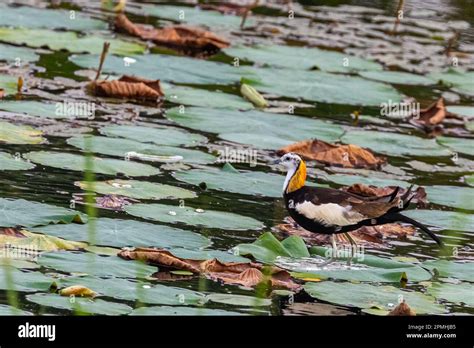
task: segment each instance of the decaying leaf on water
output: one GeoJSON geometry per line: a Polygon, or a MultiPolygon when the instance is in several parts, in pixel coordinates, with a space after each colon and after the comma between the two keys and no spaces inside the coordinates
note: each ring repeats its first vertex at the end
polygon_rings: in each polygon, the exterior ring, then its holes
{"type": "MultiPolygon", "coordinates": [[[[408,225],[403,226],[397,223],[375,226],[364,226],[350,233],[355,242],[359,245],[372,248],[386,248],[387,246],[386,239],[402,239],[409,235],[413,235],[415,232],[415,228],[408,225]]],[[[326,245],[331,244],[330,236],[328,235],[312,233],[297,225],[292,218],[287,217],[284,223],[275,226],[273,229],[276,233],[280,233],[286,236],[291,236],[295,235],[302,238],[310,245],[326,245]]],[[[342,234],[336,234],[336,240],[338,244],[350,246],[349,240],[342,234]]]]}
{"type": "Polygon", "coordinates": [[[241,285],[247,287],[253,287],[263,282],[267,282],[271,287],[280,288],[285,288],[293,290],[300,290],[300,285],[292,281],[290,274],[286,271],[276,267],[267,267],[260,263],[230,262],[222,262],[216,259],[198,260],[180,258],[174,255],[169,250],[148,248],[135,248],[131,250],[124,249],[117,255],[125,259],[146,261],[148,263],[171,269],[182,270],[188,271],[197,274],[201,274],[212,280],[219,281],[229,284],[241,285]]]}
{"type": "Polygon", "coordinates": [[[409,306],[404,299],[401,303],[396,306],[393,310],[388,313],[388,316],[416,316],[416,312],[412,309],[409,306]]]}
{"type": "MultiPolygon", "coordinates": [[[[352,193],[367,197],[373,197],[377,196],[379,197],[388,195],[394,192],[396,186],[377,187],[377,186],[361,184],[354,184],[347,187],[340,188],[343,190],[352,193]]],[[[427,205],[427,196],[426,192],[424,188],[419,185],[415,191],[415,195],[412,201],[416,204],[418,208],[425,208],[427,205]]],[[[396,196],[402,196],[406,192],[406,188],[400,188],[396,196]]]]}
{"type": "Polygon", "coordinates": [[[21,248],[26,250],[26,248],[33,250],[42,251],[73,250],[82,249],[88,244],[79,242],[65,240],[57,237],[30,232],[24,229],[10,228],[0,228],[0,246],[7,246],[14,248],[21,248]]]}
{"type": "Polygon", "coordinates": [[[386,163],[386,159],[382,157],[376,156],[369,150],[363,148],[356,145],[336,145],[327,143],[317,139],[312,140],[307,140],[295,143],[282,148],[277,151],[278,155],[282,155],[289,152],[293,152],[298,154],[307,160],[314,160],[332,166],[339,166],[349,168],[379,168],[386,163]]]}
{"type": "Polygon", "coordinates": [[[125,32],[131,35],[136,36],[144,40],[151,40],[156,44],[179,50],[191,55],[198,55],[204,52],[213,54],[223,48],[229,47],[230,43],[226,39],[222,38],[211,32],[199,28],[180,25],[171,26],[160,29],[148,26],[132,23],[123,13],[116,16],[115,25],[115,31],[125,32]]]}
{"type": "Polygon", "coordinates": [[[86,297],[90,297],[94,298],[99,294],[94,291],[84,286],[80,285],[74,285],[59,290],[59,294],[62,296],[71,296],[86,297]]]}
{"type": "Polygon", "coordinates": [[[160,85],[160,80],[148,80],[137,77],[124,75],[120,79],[109,81],[103,80],[99,81],[95,81],[90,84],[90,89],[94,95],[104,97],[123,98],[141,100],[157,102],[164,94],[160,85]]]}
{"type": "MultiPolygon", "coordinates": [[[[106,194],[104,195],[95,197],[96,202],[94,206],[97,208],[112,210],[118,211],[122,211],[126,205],[139,202],[141,201],[135,199],[118,195],[112,194],[106,194]]],[[[73,195],[74,201],[75,203],[80,204],[87,205],[86,201],[84,196],[88,193],[83,194],[79,193],[73,195]]]]}

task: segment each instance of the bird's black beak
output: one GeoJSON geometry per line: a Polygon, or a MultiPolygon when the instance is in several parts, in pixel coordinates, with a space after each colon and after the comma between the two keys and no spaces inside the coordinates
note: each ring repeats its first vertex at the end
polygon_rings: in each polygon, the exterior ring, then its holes
{"type": "Polygon", "coordinates": [[[277,165],[281,163],[281,161],[282,160],[278,159],[271,162],[272,165],[277,165]]]}

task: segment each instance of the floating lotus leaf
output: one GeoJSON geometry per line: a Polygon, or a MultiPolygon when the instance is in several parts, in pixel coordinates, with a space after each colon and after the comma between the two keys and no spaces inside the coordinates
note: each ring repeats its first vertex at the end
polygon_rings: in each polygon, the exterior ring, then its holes
{"type": "Polygon", "coordinates": [[[474,307],[474,286],[470,283],[453,284],[443,283],[434,283],[427,289],[427,293],[435,297],[435,298],[454,303],[458,305],[464,304],[470,307],[474,307]]]}
{"type": "Polygon", "coordinates": [[[362,71],[358,74],[365,78],[394,84],[426,86],[435,84],[436,81],[427,77],[410,73],[393,71],[362,71]]]}
{"type": "Polygon", "coordinates": [[[0,226],[5,227],[13,227],[17,226],[30,227],[43,225],[60,223],[67,224],[73,222],[83,223],[87,217],[76,211],[48,204],[18,199],[0,198],[0,226]]]}
{"type": "MultiPolygon", "coordinates": [[[[167,146],[151,144],[123,138],[116,138],[96,136],[88,136],[89,142],[86,147],[85,136],[76,136],[67,140],[67,143],[71,145],[85,150],[90,148],[93,152],[107,155],[116,156],[124,158],[131,157],[129,153],[134,152],[145,155],[160,156],[179,156],[183,157],[183,162],[190,163],[210,163],[214,162],[215,158],[213,155],[196,150],[183,148],[179,148],[174,146],[167,146]]],[[[163,140],[165,141],[174,142],[179,141],[178,139],[163,140]]],[[[142,138],[142,140],[146,140],[148,138],[142,138]]]]}
{"type": "Polygon", "coordinates": [[[441,136],[436,139],[440,144],[445,146],[451,149],[456,152],[469,155],[472,156],[474,155],[474,139],[458,138],[441,136]]]}
{"type": "Polygon", "coordinates": [[[261,298],[249,296],[232,294],[218,293],[214,293],[207,296],[207,299],[212,302],[241,307],[255,307],[270,306],[272,302],[270,299],[261,298]]]}
{"type": "Polygon", "coordinates": [[[184,307],[178,306],[174,307],[168,306],[154,306],[152,307],[141,307],[134,310],[130,315],[137,315],[141,316],[145,315],[158,316],[227,316],[246,315],[238,312],[218,309],[214,309],[202,307],[184,307]]]}
{"type": "Polygon", "coordinates": [[[474,217],[472,214],[468,214],[457,212],[450,211],[430,210],[406,210],[404,214],[425,224],[438,227],[442,229],[450,230],[471,232],[474,231],[474,217]]]}
{"type": "Polygon", "coordinates": [[[474,282],[474,274],[472,271],[474,266],[474,262],[457,262],[445,260],[436,260],[434,261],[427,261],[423,263],[423,266],[431,270],[436,269],[440,277],[449,278],[454,278],[471,282],[474,282]]]}
{"type": "Polygon", "coordinates": [[[473,119],[474,117],[474,107],[470,106],[463,106],[453,105],[451,106],[447,106],[446,108],[448,112],[453,113],[460,116],[466,117],[470,119],[473,119]]]}
{"type": "Polygon", "coordinates": [[[91,241],[88,234],[89,226],[76,224],[49,226],[36,228],[35,231],[71,240],[90,242],[97,245],[120,247],[133,246],[149,246],[165,248],[188,248],[192,250],[196,250],[210,245],[211,243],[209,239],[196,233],[166,226],[131,220],[127,220],[104,218],[98,218],[94,222],[95,233],[91,241]]]}
{"type": "Polygon", "coordinates": [[[474,210],[474,188],[467,187],[453,186],[429,186],[425,187],[427,194],[427,199],[429,202],[441,205],[458,208],[470,210],[474,210]]]}
{"type": "Polygon", "coordinates": [[[190,225],[233,230],[257,230],[265,227],[261,222],[252,218],[232,213],[222,211],[204,210],[200,211],[194,208],[188,207],[183,207],[159,204],[134,204],[125,207],[125,211],[131,215],[157,221],[169,223],[182,223],[190,225]]]}
{"type": "MultiPolygon", "coordinates": [[[[81,36],[74,32],[61,32],[45,29],[4,28],[0,28],[0,41],[6,42],[18,45],[25,44],[30,47],[41,47],[46,46],[53,50],[67,50],[70,52],[79,53],[86,52],[99,54],[102,50],[103,44],[106,40],[111,43],[110,49],[110,53],[121,55],[130,55],[142,53],[146,50],[144,45],[113,38],[114,37],[108,36],[91,35],[81,36]]],[[[99,63],[97,59],[96,66],[99,63]]]]}
{"type": "MultiPolygon", "coordinates": [[[[42,136],[42,131],[36,130],[34,128],[27,126],[15,125],[4,121],[0,121],[0,143],[4,142],[8,144],[39,144],[45,142],[45,140],[42,136]]],[[[1,108],[1,102],[0,105],[1,108]]]]}
{"type": "Polygon", "coordinates": [[[75,10],[73,15],[70,11],[63,10],[45,9],[25,6],[17,7],[11,7],[0,3],[0,10],[2,14],[0,21],[0,26],[10,27],[62,29],[79,30],[77,31],[88,30],[102,30],[107,29],[107,23],[102,21],[90,18],[89,16],[82,12],[75,10]]]}
{"type": "Polygon", "coordinates": [[[6,95],[15,94],[17,91],[17,87],[18,77],[0,74],[0,88],[4,90],[4,95],[6,95]]]}
{"type": "Polygon", "coordinates": [[[410,291],[390,286],[378,286],[367,284],[340,283],[325,281],[318,283],[308,283],[304,285],[305,291],[311,296],[320,300],[340,305],[366,309],[374,307],[379,309],[390,310],[397,304],[400,298],[405,299],[411,308],[418,314],[441,314],[447,312],[444,306],[437,304],[434,298],[423,294],[419,292],[410,291]]]}
{"type": "Polygon", "coordinates": [[[0,103],[0,110],[3,110],[15,113],[47,118],[59,119],[63,119],[81,117],[88,117],[85,115],[77,114],[73,112],[69,113],[68,110],[64,110],[63,103],[56,103],[33,101],[8,101],[0,103]]]}
{"type": "MultiPolygon", "coordinates": [[[[205,84],[220,84],[224,85],[239,82],[244,74],[248,77],[254,76],[253,72],[244,67],[235,67],[232,65],[185,57],[154,54],[149,54],[141,56],[129,56],[137,61],[129,66],[125,66],[122,58],[114,56],[108,56],[103,67],[103,72],[121,75],[125,74],[139,76],[145,76],[150,79],[157,79],[174,83],[205,84]]],[[[71,61],[84,68],[96,69],[99,59],[99,55],[77,55],[70,58],[71,61]]]]}
{"type": "Polygon", "coordinates": [[[430,74],[429,77],[446,85],[450,86],[453,91],[459,93],[464,94],[468,96],[474,96],[474,72],[468,72],[457,69],[449,69],[445,72],[435,73],[430,74]]]}
{"type": "Polygon", "coordinates": [[[181,306],[201,304],[207,302],[204,294],[194,291],[188,289],[171,286],[167,286],[160,284],[155,284],[144,281],[137,282],[118,278],[105,279],[95,277],[88,276],[84,277],[73,277],[65,278],[60,281],[61,286],[69,286],[79,284],[92,289],[101,295],[122,300],[134,301],[138,301],[142,303],[170,305],[177,305],[181,306]]]}
{"type": "Polygon", "coordinates": [[[54,279],[50,278],[39,272],[33,272],[29,271],[27,272],[21,271],[15,268],[10,266],[0,265],[0,279],[3,279],[0,283],[0,289],[17,291],[26,292],[47,291],[53,283],[54,279]],[[10,278],[10,281],[6,280],[10,278]]]}
{"type": "Polygon", "coordinates": [[[2,304],[1,306],[0,304],[0,316],[21,316],[32,315],[32,313],[30,312],[19,309],[12,306],[2,304]]]}
{"type": "Polygon", "coordinates": [[[25,47],[20,47],[9,45],[4,44],[0,44],[0,61],[6,61],[10,63],[15,63],[19,62],[22,65],[29,62],[34,62],[39,59],[39,55],[35,53],[34,49],[30,49],[25,47]]]}
{"type": "Polygon", "coordinates": [[[130,306],[120,303],[113,302],[95,298],[97,299],[75,297],[73,299],[55,294],[47,294],[37,294],[27,295],[26,299],[31,302],[44,306],[72,311],[78,314],[88,314],[111,315],[122,315],[130,313],[132,309],[130,306]]]}
{"type": "MultiPolygon", "coordinates": [[[[195,193],[191,191],[174,186],[162,184],[143,181],[114,179],[109,181],[97,182],[94,183],[94,191],[103,194],[112,194],[139,199],[150,199],[154,200],[167,199],[185,199],[198,197],[195,193]]],[[[87,189],[87,182],[77,182],[76,184],[83,189],[87,189]]]]}
{"type": "Polygon", "coordinates": [[[123,138],[145,143],[151,143],[159,145],[177,146],[181,145],[194,146],[207,142],[207,138],[198,134],[193,134],[181,129],[173,127],[167,127],[163,126],[157,127],[142,126],[122,125],[110,125],[112,126],[107,126],[100,129],[101,133],[108,136],[123,138]]]}
{"type": "MultiPolygon", "coordinates": [[[[61,252],[47,253],[41,254],[38,259],[38,263],[45,267],[54,269],[61,272],[70,273],[76,273],[87,274],[102,277],[143,278],[152,274],[157,271],[156,267],[149,266],[137,261],[126,261],[116,256],[100,256],[92,253],[59,251],[61,252]]],[[[81,284],[91,288],[96,291],[98,290],[85,284],[81,284]]]]}
{"type": "MultiPolygon", "coordinates": [[[[276,148],[280,145],[282,140],[292,142],[315,137],[319,139],[331,142],[336,140],[342,135],[343,131],[341,127],[327,122],[289,115],[270,113],[252,110],[244,112],[233,110],[213,109],[209,108],[189,107],[184,112],[180,112],[179,108],[174,108],[167,111],[166,117],[182,126],[197,130],[216,133],[223,133],[224,135],[228,133],[243,133],[252,135],[252,142],[248,142],[253,146],[262,146],[268,149],[268,142],[265,137],[271,136],[281,140],[276,142],[276,148]],[[264,137],[263,143],[259,143],[259,137],[264,137]]],[[[234,140],[238,140],[237,136],[234,140]]]]}
{"type": "Polygon", "coordinates": [[[24,160],[21,157],[7,153],[3,152],[0,152],[0,171],[3,170],[26,170],[31,169],[35,167],[35,165],[24,160]]]}
{"type": "MultiPolygon", "coordinates": [[[[131,161],[104,158],[92,157],[92,171],[96,173],[111,175],[116,175],[119,173],[129,176],[147,176],[156,175],[160,173],[158,169],[150,165],[131,161]]],[[[38,151],[34,152],[30,152],[24,155],[25,158],[40,165],[63,169],[83,172],[86,168],[86,157],[80,155],[65,153],[45,151],[38,151]]]]}
{"type": "Polygon", "coordinates": [[[426,156],[435,157],[450,156],[451,152],[439,144],[433,139],[426,139],[411,135],[385,132],[371,131],[366,130],[360,131],[354,130],[345,134],[341,139],[342,142],[348,144],[355,144],[363,147],[368,148],[377,153],[396,156],[426,156]]]}
{"type": "Polygon", "coordinates": [[[252,47],[244,46],[235,46],[225,49],[224,52],[229,56],[241,58],[252,61],[261,65],[263,64],[293,69],[316,69],[329,72],[354,72],[368,70],[382,70],[382,66],[375,62],[339,52],[319,49],[314,47],[310,48],[298,46],[268,45],[269,46],[261,45],[252,47]]]}
{"type": "Polygon", "coordinates": [[[194,185],[198,185],[205,183],[207,189],[225,191],[242,194],[266,196],[273,197],[280,197],[282,194],[282,186],[284,182],[284,177],[276,174],[253,171],[243,172],[236,171],[234,172],[216,168],[209,167],[207,168],[177,172],[172,175],[177,179],[194,185]]]}

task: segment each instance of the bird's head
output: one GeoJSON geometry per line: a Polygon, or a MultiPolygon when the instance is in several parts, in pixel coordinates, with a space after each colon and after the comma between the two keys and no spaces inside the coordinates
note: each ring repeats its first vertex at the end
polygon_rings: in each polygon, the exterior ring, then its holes
{"type": "Polygon", "coordinates": [[[284,166],[287,170],[287,175],[284,186],[284,192],[288,193],[299,189],[304,186],[306,178],[306,167],[305,163],[300,156],[294,153],[287,153],[273,163],[284,166]]]}

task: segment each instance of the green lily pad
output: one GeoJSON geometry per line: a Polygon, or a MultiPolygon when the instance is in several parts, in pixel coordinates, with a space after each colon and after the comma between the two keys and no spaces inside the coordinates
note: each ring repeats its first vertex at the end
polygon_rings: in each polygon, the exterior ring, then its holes
{"type": "Polygon", "coordinates": [[[1,304],[0,307],[0,316],[21,316],[32,315],[32,313],[30,312],[19,309],[12,306],[1,304]]]}
{"type": "Polygon", "coordinates": [[[0,234],[0,245],[8,244],[15,248],[28,250],[45,251],[68,250],[75,250],[80,249],[85,247],[84,243],[69,241],[58,237],[34,233],[23,229],[22,233],[26,237],[19,237],[8,235],[0,234]]]}
{"type": "Polygon", "coordinates": [[[2,110],[22,114],[26,114],[30,116],[34,116],[47,118],[60,119],[67,119],[83,117],[89,117],[86,115],[82,115],[68,114],[67,112],[63,112],[63,103],[53,103],[34,101],[8,101],[0,103],[0,110],[2,110]]]}
{"type": "MultiPolygon", "coordinates": [[[[27,46],[36,48],[46,46],[53,50],[68,50],[69,52],[80,53],[86,52],[99,54],[102,50],[104,41],[107,41],[111,43],[109,52],[113,54],[124,55],[142,54],[145,50],[145,46],[137,43],[125,41],[108,36],[91,35],[81,36],[74,32],[61,32],[45,29],[4,28],[0,28],[0,41],[19,45],[26,44],[27,46]]],[[[97,59],[96,66],[99,62],[97,59]]]]}
{"type": "MultiPolygon", "coordinates": [[[[203,25],[214,28],[214,27],[223,28],[239,28],[242,18],[239,16],[223,14],[217,11],[205,10],[195,7],[163,5],[158,6],[143,4],[136,8],[133,7],[127,8],[127,12],[143,15],[152,16],[173,21],[196,25],[203,25]]],[[[247,22],[248,26],[252,24],[253,21],[250,17],[247,22]]]]}
{"type": "MultiPolygon", "coordinates": [[[[253,72],[244,67],[235,67],[232,65],[185,57],[154,54],[148,54],[141,56],[129,56],[137,61],[129,66],[125,66],[123,61],[120,57],[112,56],[108,56],[103,67],[103,72],[121,75],[123,74],[141,76],[145,76],[150,79],[157,79],[174,83],[201,84],[218,84],[225,85],[239,82],[243,74],[248,77],[253,77],[253,72]]],[[[78,55],[68,58],[73,62],[81,67],[95,69],[99,61],[99,55],[78,55]]]]}
{"type": "Polygon", "coordinates": [[[7,95],[15,94],[17,91],[17,89],[18,77],[1,74],[0,75],[0,88],[4,90],[4,94],[7,95]]]}
{"type": "Polygon", "coordinates": [[[334,51],[323,50],[318,48],[312,48],[293,46],[273,45],[269,46],[261,45],[251,47],[245,46],[234,46],[223,50],[227,55],[246,59],[262,65],[264,64],[292,69],[316,69],[329,72],[354,72],[366,70],[382,70],[382,66],[374,61],[367,60],[347,54],[334,51]]]}
{"type": "Polygon", "coordinates": [[[308,283],[304,285],[304,290],[311,296],[320,300],[340,305],[359,308],[370,308],[375,307],[380,309],[391,310],[398,302],[400,297],[405,299],[409,306],[418,314],[441,314],[446,312],[446,308],[436,303],[434,298],[418,292],[409,291],[391,286],[376,286],[368,284],[339,283],[327,281],[317,283],[308,283]]]}
{"type": "Polygon", "coordinates": [[[13,227],[17,226],[30,227],[51,224],[51,223],[55,224],[59,223],[66,224],[73,222],[83,223],[86,219],[84,215],[76,211],[56,206],[43,203],[29,201],[22,199],[18,199],[0,198],[0,226],[5,227],[13,227]]]}
{"type": "Polygon", "coordinates": [[[474,263],[470,262],[466,262],[464,263],[445,260],[436,260],[434,261],[427,261],[423,263],[423,266],[431,270],[436,269],[441,277],[450,278],[454,278],[471,282],[474,282],[474,272],[471,271],[474,269],[474,263]]]}
{"type": "MultiPolygon", "coordinates": [[[[143,181],[114,179],[116,180],[112,180],[99,182],[94,182],[94,191],[103,194],[112,194],[139,199],[149,199],[153,200],[168,199],[185,199],[198,197],[195,193],[191,191],[174,186],[162,184],[143,181]]],[[[75,184],[85,190],[88,186],[87,182],[77,182],[75,184]]]]}
{"type": "Polygon", "coordinates": [[[157,268],[150,266],[138,261],[130,261],[124,260],[117,256],[101,256],[91,253],[84,253],[60,251],[61,252],[47,253],[41,254],[38,259],[38,263],[45,267],[54,269],[61,272],[70,273],[76,273],[87,274],[100,277],[143,278],[152,274],[157,271],[157,268]]]}
{"type": "Polygon", "coordinates": [[[458,138],[441,136],[436,139],[437,140],[439,144],[443,145],[453,150],[453,151],[472,156],[474,156],[474,140],[472,139],[458,138]]]}
{"type": "MultiPolygon", "coordinates": [[[[95,233],[93,237],[93,244],[107,246],[121,247],[132,246],[150,246],[162,248],[180,248],[198,249],[211,245],[210,240],[203,236],[192,232],[165,226],[131,220],[127,220],[104,218],[98,218],[94,222],[95,233]]],[[[71,224],[67,225],[48,226],[36,228],[35,231],[71,240],[89,242],[88,229],[88,225],[71,224]]]]}
{"type": "Polygon", "coordinates": [[[464,177],[465,182],[470,186],[474,186],[474,173],[473,175],[469,175],[464,177]]]}
{"type": "Polygon", "coordinates": [[[241,295],[220,293],[219,293],[208,294],[207,299],[212,302],[225,304],[228,305],[247,307],[253,307],[270,306],[272,302],[270,299],[241,295]]]}
{"type": "Polygon", "coordinates": [[[252,85],[261,92],[310,101],[339,104],[373,106],[377,106],[390,100],[394,103],[399,103],[402,99],[402,95],[392,86],[384,83],[368,80],[361,77],[330,73],[321,71],[310,71],[290,69],[274,68],[255,68],[252,70],[253,76],[249,75],[242,71],[242,75],[247,78],[252,85]]]}
{"type": "Polygon", "coordinates": [[[4,121],[0,121],[0,143],[15,144],[39,144],[45,142],[45,140],[42,136],[43,132],[39,130],[35,130],[34,128],[27,126],[15,125],[4,121]]]}
{"type": "Polygon", "coordinates": [[[430,202],[446,206],[470,210],[474,210],[474,188],[454,186],[429,186],[425,187],[427,194],[427,200],[430,202]]]}
{"type": "MultiPolygon", "coordinates": [[[[183,162],[190,163],[202,163],[202,164],[214,162],[215,158],[213,155],[196,150],[183,148],[179,148],[174,146],[167,146],[151,144],[123,138],[114,138],[99,136],[88,136],[89,142],[86,147],[85,136],[76,136],[67,140],[67,143],[84,150],[90,148],[93,152],[118,157],[127,158],[127,153],[134,152],[145,155],[160,156],[179,156],[183,157],[183,162]]],[[[179,141],[176,139],[169,139],[170,142],[179,141]]]]}
{"type": "Polygon", "coordinates": [[[367,130],[361,131],[354,130],[347,133],[341,138],[342,143],[353,144],[368,148],[377,153],[396,156],[431,156],[435,157],[444,156],[450,156],[451,152],[442,146],[436,143],[435,139],[426,139],[410,135],[386,132],[370,131],[367,130]]]}
{"type": "Polygon", "coordinates": [[[0,61],[4,61],[13,63],[19,62],[22,66],[26,62],[34,62],[39,59],[39,55],[32,49],[24,47],[20,47],[9,45],[4,44],[0,44],[0,61]]]}
{"type": "Polygon", "coordinates": [[[430,74],[429,77],[446,85],[450,86],[453,91],[459,93],[464,94],[470,96],[474,96],[474,72],[468,72],[457,69],[449,69],[445,72],[435,73],[430,74]]]}
{"type": "Polygon", "coordinates": [[[257,111],[254,110],[243,112],[232,110],[192,107],[188,107],[184,112],[180,112],[179,108],[174,108],[167,111],[166,117],[175,122],[185,127],[206,132],[221,133],[224,129],[226,133],[243,133],[253,135],[251,145],[254,146],[262,146],[268,149],[269,143],[264,139],[262,143],[258,142],[259,137],[266,137],[271,136],[287,141],[293,142],[315,137],[322,140],[331,142],[336,140],[342,135],[343,131],[341,127],[327,122],[294,116],[257,111]]]}
{"type": "Polygon", "coordinates": [[[470,232],[474,231],[474,217],[472,214],[468,214],[457,212],[450,211],[428,210],[406,210],[403,214],[419,221],[430,226],[435,226],[447,230],[463,231],[470,232]]]}
{"type": "Polygon", "coordinates": [[[104,127],[99,130],[102,134],[113,137],[123,138],[145,143],[151,143],[159,145],[178,146],[182,145],[189,146],[195,146],[207,142],[207,138],[199,134],[193,134],[178,128],[164,126],[156,127],[125,125],[113,125],[104,127]]]}
{"type": "Polygon", "coordinates": [[[254,108],[253,105],[241,97],[232,94],[220,92],[214,92],[202,89],[168,85],[164,87],[166,98],[166,100],[172,103],[182,105],[197,106],[202,107],[223,108],[243,110],[249,110],[254,108]]]}
{"type": "Polygon", "coordinates": [[[53,279],[48,277],[43,274],[39,272],[30,272],[21,271],[13,267],[3,265],[5,266],[0,266],[0,279],[3,279],[0,283],[0,289],[7,290],[19,291],[24,292],[47,291],[53,283],[53,279]],[[9,282],[6,280],[8,279],[12,280],[9,282]]]}
{"type": "MultiPolygon", "coordinates": [[[[92,171],[96,173],[111,175],[116,175],[119,173],[129,176],[150,176],[160,174],[159,170],[153,166],[132,161],[93,157],[92,160],[92,171]]],[[[32,162],[46,166],[63,169],[83,172],[85,169],[85,165],[86,157],[79,155],[67,153],[44,151],[37,151],[35,152],[30,152],[24,155],[25,158],[31,160],[32,162]]]]}
{"type": "Polygon", "coordinates": [[[373,80],[395,84],[424,86],[435,85],[436,81],[428,77],[423,76],[405,72],[389,71],[362,71],[358,74],[365,78],[373,80]]]}
{"type": "Polygon", "coordinates": [[[193,185],[199,185],[204,182],[206,185],[207,189],[232,192],[235,193],[273,197],[280,197],[282,194],[282,187],[284,180],[283,176],[274,174],[254,171],[242,172],[237,171],[233,172],[227,171],[223,169],[210,167],[206,168],[177,172],[172,175],[177,179],[193,185]]]}
{"type": "Polygon", "coordinates": [[[470,283],[453,284],[443,283],[435,283],[427,289],[427,293],[433,296],[438,299],[444,300],[458,305],[460,304],[464,304],[470,307],[474,307],[474,286],[470,283]]]}
{"type": "Polygon", "coordinates": [[[84,314],[91,313],[89,314],[110,315],[124,315],[129,313],[133,310],[130,306],[120,303],[105,301],[101,299],[97,299],[74,297],[74,299],[56,294],[33,294],[26,296],[26,299],[31,302],[38,304],[42,306],[68,310],[78,312],[76,313],[84,314]]]}
{"type": "Polygon", "coordinates": [[[466,117],[470,119],[474,119],[474,107],[470,106],[463,106],[454,105],[450,106],[447,106],[446,108],[448,112],[456,114],[460,116],[466,117]]]}
{"type": "Polygon", "coordinates": [[[334,174],[325,176],[329,181],[342,185],[349,186],[358,183],[368,185],[372,185],[381,187],[388,186],[396,186],[405,187],[409,186],[407,182],[400,180],[394,179],[390,177],[385,178],[381,175],[380,177],[374,176],[351,175],[345,174],[334,174]]]}
{"type": "Polygon", "coordinates": [[[134,310],[130,315],[137,315],[141,316],[145,315],[158,316],[226,316],[245,315],[245,314],[233,311],[225,311],[227,310],[193,307],[183,307],[179,306],[175,307],[167,306],[154,306],[152,307],[141,307],[134,310]]]}
{"type": "MultiPolygon", "coordinates": [[[[3,266],[9,266],[14,267],[18,269],[34,269],[39,268],[39,265],[38,265],[34,262],[26,260],[20,257],[21,258],[15,258],[0,256],[0,267],[3,266]]],[[[34,258],[33,254],[31,258],[34,258]]]]}
{"type": "Polygon", "coordinates": [[[220,211],[207,210],[200,212],[193,208],[189,207],[183,207],[159,204],[133,204],[125,207],[124,210],[131,215],[148,219],[169,223],[182,223],[190,225],[233,230],[257,230],[265,227],[261,222],[252,218],[232,213],[220,211]]]}
{"type": "Polygon", "coordinates": [[[292,236],[287,238],[281,242],[270,232],[266,232],[259,237],[256,241],[250,244],[239,244],[236,248],[239,255],[252,255],[257,260],[269,264],[273,263],[278,256],[283,256],[296,258],[307,257],[311,256],[303,240],[297,236],[292,236]]]}
{"type": "Polygon", "coordinates": [[[219,134],[219,138],[229,141],[242,144],[246,144],[258,147],[264,149],[276,149],[284,147],[291,144],[296,142],[293,140],[281,139],[280,137],[273,135],[268,135],[252,133],[247,133],[223,133],[219,134]]]}
{"type": "Polygon", "coordinates": [[[87,287],[97,292],[101,295],[118,299],[132,301],[137,301],[150,304],[177,305],[183,306],[200,304],[207,302],[204,294],[184,288],[155,284],[145,281],[131,281],[126,279],[116,278],[111,278],[107,279],[88,276],[83,277],[70,277],[61,279],[60,284],[65,287],[79,284],[87,287]]]}
{"type": "Polygon", "coordinates": [[[0,20],[0,26],[11,27],[36,28],[63,29],[77,30],[79,31],[96,29],[101,30],[107,29],[107,23],[102,21],[90,18],[89,16],[82,12],[75,10],[73,14],[69,11],[52,9],[45,9],[26,6],[16,7],[12,7],[1,4],[0,9],[2,13],[0,20]]]}
{"type": "Polygon", "coordinates": [[[20,157],[18,156],[14,156],[8,153],[2,152],[0,152],[0,170],[27,170],[31,169],[35,167],[35,165],[24,160],[20,157]]]}

